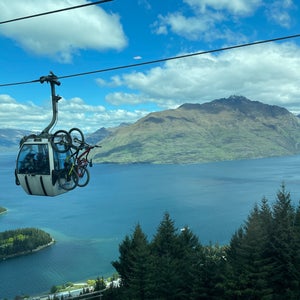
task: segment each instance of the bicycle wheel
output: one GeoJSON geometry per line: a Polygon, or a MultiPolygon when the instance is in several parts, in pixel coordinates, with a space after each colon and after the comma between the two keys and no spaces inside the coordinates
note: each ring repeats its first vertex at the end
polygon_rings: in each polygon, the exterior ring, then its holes
{"type": "Polygon", "coordinates": [[[58,183],[61,188],[68,191],[75,189],[78,184],[79,180],[77,173],[76,174],[75,170],[72,170],[70,175],[67,173],[70,171],[66,170],[62,170],[64,171],[59,175],[58,179],[58,183]]]}
{"type": "Polygon", "coordinates": [[[67,152],[71,147],[72,143],[71,137],[69,133],[67,131],[63,130],[58,130],[51,138],[51,145],[54,151],[61,153],[67,152]]]}
{"type": "Polygon", "coordinates": [[[81,130],[77,128],[73,128],[69,130],[69,135],[71,136],[72,144],[73,147],[79,148],[83,145],[85,141],[84,140],[84,136],[81,130]]]}
{"type": "Polygon", "coordinates": [[[90,175],[89,170],[85,167],[78,167],[77,171],[78,179],[79,179],[78,184],[79,187],[83,187],[87,185],[88,184],[90,179],[90,175]]]}

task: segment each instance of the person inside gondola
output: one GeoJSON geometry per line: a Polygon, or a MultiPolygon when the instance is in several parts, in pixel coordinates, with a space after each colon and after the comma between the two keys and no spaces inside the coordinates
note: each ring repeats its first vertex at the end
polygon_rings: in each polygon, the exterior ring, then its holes
{"type": "Polygon", "coordinates": [[[22,148],[19,155],[18,162],[18,173],[23,174],[41,174],[43,175],[50,174],[50,169],[48,153],[46,144],[30,144],[32,145],[27,145],[22,148]]]}

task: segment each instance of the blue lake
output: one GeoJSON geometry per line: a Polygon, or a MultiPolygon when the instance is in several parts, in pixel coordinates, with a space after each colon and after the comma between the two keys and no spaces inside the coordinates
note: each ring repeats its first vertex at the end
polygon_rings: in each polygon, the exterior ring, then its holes
{"type": "Polygon", "coordinates": [[[35,295],[50,291],[51,286],[90,279],[94,279],[98,276],[110,276],[115,272],[110,262],[118,258],[118,246],[127,234],[131,234],[136,224],[140,223],[144,231],[151,240],[165,212],[169,212],[178,228],[188,225],[199,238],[202,244],[215,243],[223,244],[228,243],[232,235],[245,220],[253,206],[265,196],[273,202],[283,181],[297,206],[300,196],[300,156],[187,165],[94,165],[91,169],[91,181],[86,188],[78,188],[68,193],[55,197],[30,196],[14,183],[15,154],[0,154],[0,180],[1,184],[0,205],[7,208],[8,212],[0,216],[0,231],[26,227],[37,227],[50,233],[57,241],[55,245],[37,253],[0,262],[0,299],[5,298],[12,299],[19,294],[35,295]]]}

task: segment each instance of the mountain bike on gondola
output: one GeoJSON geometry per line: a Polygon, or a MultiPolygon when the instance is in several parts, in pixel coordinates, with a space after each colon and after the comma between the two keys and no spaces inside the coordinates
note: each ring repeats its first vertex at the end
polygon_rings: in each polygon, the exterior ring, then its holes
{"type": "Polygon", "coordinates": [[[77,128],[73,128],[68,132],[61,130],[56,132],[53,136],[51,141],[54,148],[56,152],[66,152],[66,148],[69,153],[66,157],[64,163],[64,167],[56,172],[56,178],[61,188],[67,190],[72,190],[78,186],[82,187],[86,186],[89,182],[90,178],[90,173],[88,169],[88,166],[92,167],[92,160],[88,157],[91,150],[97,147],[102,147],[98,145],[90,145],[84,141],[84,137],[81,131],[77,128]]]}

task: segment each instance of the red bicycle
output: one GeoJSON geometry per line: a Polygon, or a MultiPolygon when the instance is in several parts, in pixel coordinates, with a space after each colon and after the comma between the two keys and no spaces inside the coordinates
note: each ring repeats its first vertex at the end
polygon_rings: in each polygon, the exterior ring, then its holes
{"type": "Polygon", "coordinates": [[[92,146],[84,142],[83,143],[81,142],[81,146],[76,149],[75,154],[75,169],[79,179],[77,184],[79,187],[83,187],[87,185],[89,183],[90,177],[90,173],[87,167],[92,167],[92,159],[89,160],[88,156],[91,150],[96,147],[102,147],[98,145],[95,145],[92,146]],[[84,151],[81,154],[80,151],[84,151]]]}

